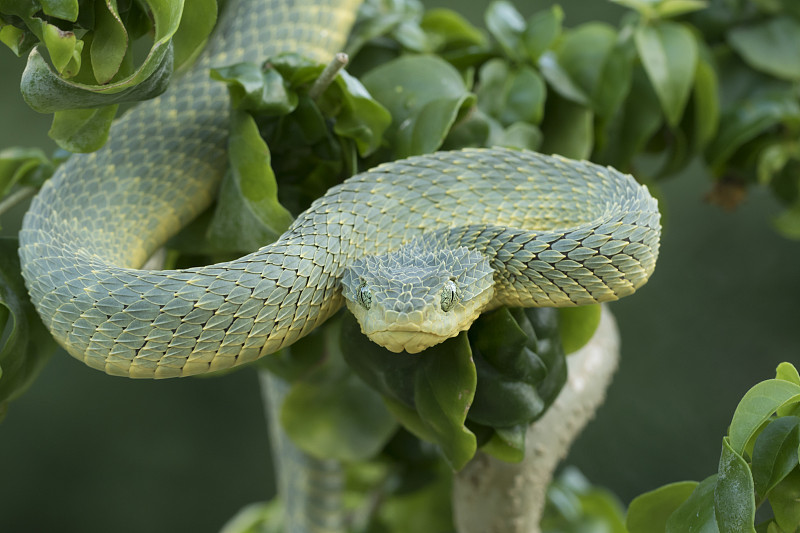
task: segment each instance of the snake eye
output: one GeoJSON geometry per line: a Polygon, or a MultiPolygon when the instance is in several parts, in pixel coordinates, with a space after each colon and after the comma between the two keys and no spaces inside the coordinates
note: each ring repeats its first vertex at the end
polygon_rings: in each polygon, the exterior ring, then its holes
{"type": "Polygon", "coordinates": [[[366,282],[362,282],[356,292],[356,299],[358,303],[368,310],[370,309],[372,300],[372,295],[370,289],[367,287],[366,282]]]}
{"type": "Polygon", "coordinates": [[[448,312],[458,300],[458,292],[456,284],[453,280],[448,280],[444,285],[441,292],[441,308],[444,312],[448,312]]]}

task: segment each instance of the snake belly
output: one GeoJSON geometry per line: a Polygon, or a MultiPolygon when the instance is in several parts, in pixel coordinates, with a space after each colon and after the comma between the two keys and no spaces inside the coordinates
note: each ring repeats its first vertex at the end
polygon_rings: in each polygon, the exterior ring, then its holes
{"type": "Polygon", "coordinates": [[[141,378],[164,378],[198,374],[244,364],[286,346],[314,329],[343,305],[340,282],[343,270],[359,257],[391,251],[431,230],[448,228],[448,240],[486,252],[496,271],[494,305],[577,305],[618,299],[645,283],[655,267],[661,231],[656,201],[629,176],[594,164],[527,152],[500,149],[442,152],[387,164],[348,179],[312,204],[277,241],[234,261],[190,269],[157,271],[138,269],[154,251],[210,204],[226,166],[227,95],[223,84],[210,81],[208,67],[259,60],[283,51],[295,51],[323,61],[342,48],[359,1],[230,0],[212,40],[195,67],[160,97],[138,106],[114,124],[108,144],[96,153],[72,156],[42,189],[26,215],[20,237],[21,268],[34,305],[57,341],[73,356],[110,374],[141,378]]]}

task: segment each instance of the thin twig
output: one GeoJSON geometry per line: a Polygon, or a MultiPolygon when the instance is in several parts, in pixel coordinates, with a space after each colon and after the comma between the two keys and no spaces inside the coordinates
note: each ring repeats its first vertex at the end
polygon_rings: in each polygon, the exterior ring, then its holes
{"type": "Polygon", "coordinates": [[[0,215],[2,215],[18,203],[35,194],[37,190],[35,187],[23,186],[12,193],[2,200],[0,200],[0,215]]]}
{"type": "Polygon", "coordinates": [[[346,53],[341,52],[336,54],[329,64],[325,68],[318,78],[317,78],[309,91],[309,95],[313,100],[317,100],[333,81],[336,77],[341,69],[347,65],[349,58],[346,53]]]}

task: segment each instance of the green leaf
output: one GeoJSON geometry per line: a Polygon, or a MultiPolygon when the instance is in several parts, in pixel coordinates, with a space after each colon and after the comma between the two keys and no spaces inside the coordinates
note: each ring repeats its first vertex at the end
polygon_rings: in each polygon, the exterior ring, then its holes
{"type": "Polygon", "coordinates": [[[543,115],[546,96],[546,88],[543,80],[535,70],[528,66],[513,68],[506,62],[500,59],[493,59],[482,65],[478,76],[480,81],[477,92],[479,108],[489,115],[495,118],[505,127],[517,122],[526,122],[532,124],[540,123],[543,115]]]}
{"type": "Polygon", "coordinates": [[[17,253],[18,243],[16,239],[0,238],[0,420],[10,401],[20,396],[32,382],[41,370],[57,346],[38,316],[28,297],[20,271],[20,267],[17,253]]]}
{"type": "Polygon", "coordinates": [[[773,489],[770,495],[770,504],[776,521],[783,531],[788,532],[795,532],[800,526],[800,467],[796,468],[773,489]]]}
{"type": "Polygon", "coordinates": [[[577,351],[588,343],[594,334],[599,324],[602,311],[601,305],[584,306],[558,309],[559,313],[560,337],[565,354],[568,355],[577,351]]]}
{"type": "Polygon", "coordinates": [[[506,55],[510,58],[517,60],[521,60],[522,42],[522,36],[526,29],[525,20],[511,3],[505,0],[495,0],[488,7],[485,14],[485,21],[487,29],[498,42],[506,55]]]}
{"type": "Polygon", "coordinates": [[[32,186],[40,186],[53,172],[55,167],[41,149],[35,148],[21,148],[17,147],[0,150],[0,199],[8,194],[14,185],[21,184],[32,186]]]}
{"type": "Polygon", "coordinates": [[[185,65],[191,64],[196,57],[202,50],[217,20],[217,0],[192,0],[191,8],[183,10],[179,26],[172,39],[174,47],[174,60],[175,70],[185,65]]]}
{"type": "Polygon", "coordinates": [[[251,111],[268,116],[281,116],[292,112],[298,106],[298,96],[296,92],[290,89],[279,72],[273,68],[264,69],[253,63],[240,63],[224,67],[210,70],[210,75],[213,79],[227,83],[232,105],[236,109],[251,111]]]}
{"type": "Polygon", "coordinates": [[[456,46],[485,46],[486,38],[482,32],[458,13],[449,9],[436,8],[425,11],[419,26],[424,30],[434,50],[440,50],[456,46]]]}
{"type": "Polygon", "coordinates": [[[779,16],[766,21],[732,29],[728,34],[728,41],[732,48],[753,68],[779,78],[791,81],[800,81],[800,53],[798,53],[798,44],[800,40],[800,21],[788,16],[779,16]]]}
{"type": "Polygon", "coordinates": [[[523,39],[523,43],[530,59],[535,63],[544,52],[551,48],[561,34],[564,14],[562,8],[558,5],[554,5],[548,9],[540,11],[536,13],[528,19],[523,39]]]}
{"type": "Polygon", "coordinates": [[[116,8],[116,2],[111,0],[95,2],[95,16],[96,28],[91,45],[91,59],[93,72],[98,83],[103,85],[111,81],[120,69],[128,47],[128,37],[127,32],[116,8]]]}
{"type": "Polygon", "coordinates": [[[667,519],[665,533],[720,533],[715,516],[714,495],[717,479],[716,473],[702,481],[691,494],[667,519]]]}
{"type": "Polygon", "coordinates": [[[773,219],[773,225],[778,232],[784,237],[789,239],[800,240],[800,205],[795,205],[790,208],[785,210],[773,219]]]}
{"type": "Polygon", "coordinates": [[[624,525],[624,516],[622,508],[617,498],[607,490],[592,486],[581,473],[572,467],[567,467],[548,488],[545,512],[541,521],[542,531],[549,533],[628,533],[624,525]]]}
{"type": "Polygon", "coordinates": [[[19,57],[23,54],[28,52],[37,42],[35,35],[31,32],[16,27],[10,24],[4,24],[0,17],[0,41],[11,49],[13,53],[19,57]]]}
{"type": "Polygon", "coordinates": [[[548,154],[556,154],[575,159],[587,159],[591,153],[594,141],[593,114],[591,109],[582,105],[574,103],[554,94],[548,101],[542,126],[544,138],[541,148],[542,152],[548,154]]]}
{"type": "Polygon", "coordinates": [[[45,23],[42,25],[43,41],[49,53],[54,66],[61,76],[67,78],[75,76],[80,69],[81,59],[81,52],[83,48],[83,42],[78,40],[73,32],[69,31],[64,31],[52,24],[45,23]]]}
{"type": "Polygon", "coordinates": [[[776,410],[784,406],[800,402],[800,385],[782,380],[772,379],[758,383],[747,392],[739,403],[734,413],[729,432],[731,449],[737,454],[741,455],[749,441],[776,410]]]}
{"type": "Polygon", "coordinates": [[[233,251],[252,251],[273,241],[284,232],[294,218],[278,201],[276,180],[270,165],[271,158],[269,149],[261,137],[254,119],[244,111],[232,109],[228,148],[230,168],[222,183],[213,220],[208,230],[208,238],[214,246],[233,251]]]}
{"type": "Polygon", "coordinates": [[[675,17],[704,9],[708,7],[708,2],[704,0],[662,0],[656,4],[655,10],[657,15],[661,18],[668,18],[675,17]]]}
{"type": "Polygon", "coordinates": [[[776,378],[781,380],[788,381],[795,384],[800,385],[800,374],[794,365],[787,362],[783,362],[778,365],[776,372],[776,378]]]}
{"type": "Polygon", "coordinates": [[[731,448],[728,436],[724,436],[716,486],[714,492],[714,503],[716,520],[721,533],[755,533],[754,522],[756,510],[753,479],[748,464],[742,456],[731,448]]]}
{"type": "Polygon", "coordinates": [[[502,133],[491,141],[491,145],[527,150],[535,151],[539,149],[543,139],[543,135],[540,129],[535,125],[524,122],[515,122],[501,132],[502,133]]]}
{"type": "Polygon", "coordinates": [[[593,100],[593,95],[598,92],[603,84],[615,84],[616,76],[603,76],[603,70],[617,40],[616,31],[610,25],[603,23],[594,22],[584,24],[566,32],[561,38],[556,49],[558,63],[581,90],[581,92],[593,100]]]}
{"type": "Polygon", "coordinates": [[[698,482],[690,481],[685,481],[668,484],[638,496],[631,501],[627,514],[626,525],[629,533],[664,533],[668,519],[676,509],[686,501],[698,486],[698,482]]]}
{"type": "Polygon", "coordinates": [[[268,502],[258,502],[249,504],[238,511],[225,523],[219,533],[283,533],[285,530],[284,513],[285,505],[280,499],[275,499],[268,502]]]}
{"type": "Polygon", "coordinates": [[[363,77],[362,82],[371,95],[391,113],[393,121],[385,135],[386,142],[393,148],[392,157],[399,158],[433,152],[441,145],[447,133],[458,117],[473,105],[475,98],[466,88],[462,77],[454,67],[438,57],[407,55],[391,61],[372,70],[363,77]]]}
{"type": "Polygon", "coordinates": [[[698,60],[695,76],[695,84],[693,88],[694,122],[694,150],[701,150],[712,140],[717,132],[719,124],[719,84],[716,73],[712,65],[702,57],[698,60]]]}
{"type": "Polygon", "coordinates": [[[506,428],[496,428],[491,438],[486,444],[481,447],[481,451],[503,461],[511,463],[517,463],[523,461],[525,454],[525,439],[528,425],[519,425],[506,428]]]}
{"type": "Polygon", "coordinates": [[[48,134],[60,147],[71,152],[82,153],[95,151],[104,145],[108,137],[110,128],[119,105],[114,104],[97,108],[83,109],[72,109],[55,112],[51,127],[48,134]]]}
{"type": "Polygon", "coordinates": [[[787,416],[776,419],[770,422],[758,436],[753,449],[752,472],[755,490],[758,495],[764,497],[798,465],[798,448],[800,448],[800,417],[787,416]]]}
{"type": "Polygon", "coordinates": [[[563,97],[576,103],[585,105],[589,105],[589,97],[571,78],[569,74],[560,64],[556,53],[552,51],[548,51],[539,56],[538,65],[541,73],[554,90],[563,97]]]}
{"type": "MultiPolygon", "coordinates": [[[[381,401],[380,395],[370,388],[349,369],[342,358],[339,346],[339,324],[324,325],[324,339],[322,347],[327,356],[323,364],[317,367],[308,375],[292,384],[281,408],[281,423],[287,434],[298,447],[315,457],[345,461],[363,461],[374,457],[389,440],[397,428],[397,422],[381,401]]],[[[303,344],[297,343],[288,350],[304,350],[303,344]]]]}
{"type": "Polygon", "coordinates": [[[472,361],[468,338],[464,332],[457,337],[428,349],[420,357],[425,358],[425,363],[416,374],[414,396],[415,404],[420,417],[436,437],[436,442],[441,448],[450,466],[457,471],[464,467],[477,451],[476,436],[463,425],[475,393],[477,378],[475,367],[472,361]]]}
{"type": "Polygon", "coordinates": [[[21,91],[26,102],[36,111],[46,113],[70,109],[96,107],[118,103],[138,101],[156,96],[166,90],[172,72],[173,60],[173,51],[171,39],[178,27],[183,9],[183,0],[144,0],[149,7],[155,24],[155,32],[153,45],[141,65],[131,75],[110,83],[96,85],[69,81],[51,70],[38,51],[34,49],[29,56],[21,81],[21,91]]]}
{"type": "Polygon", "coordinates": [[[635,33],[635,42],[643,65],[660,100],[664,114],[669,124],[674,127],[678,125],[688,99],[694,78],[698,54],[698,47],[694,36],[689,29],[678,23],[664,21],[651,25],[638,26],[635,33]]]}
{"type": "Polygon", "coordinates": [[[75,22],[77,19],[79,11],[79,4],[78,0],[38,0],[43,12],[47,15],[64,20],[75,22]]]}

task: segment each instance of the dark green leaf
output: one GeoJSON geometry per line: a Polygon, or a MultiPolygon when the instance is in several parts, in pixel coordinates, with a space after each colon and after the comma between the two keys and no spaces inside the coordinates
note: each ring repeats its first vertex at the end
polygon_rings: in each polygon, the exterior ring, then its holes
{"type": "Polygon", "coordinates": [[[217,0],[192,0],[188,9],[184,9],[181,18],[180,24],[173,37],[174,53],[174,63],[176,70],[186,64],[190,64],[203,48],[209,35],[213,29],[217,19],[217,0]]]}
{"type": "Polygon", "coordinates": [[[766,21],[732,29],[728,35],[728,41],[747,63],[756,69],[776,77],[792,81],[800,81],[800,55],[798,51],[800,40],[800,21],[788,16],[779,16],[766,21]]]}
{"type": "Polygon", "coordinates": [[[114,104],[97,108],[61,110],[55,113],[51,127],[48,134],[60,147],[71,152],[83,153],[95,151],[105,144],[112,123],[119,105],[114,104]]]}
{"type": "MultiPolygon", "coordinates": [[[[305,377],[293,384],[285,398],[281,410],[281,423],[287,434],[298,447],[315,457],[345,461],[362,461],[374,457],[383,447],[397,428],[397,423],[381,400],[380,395],[355,376],[343,361],[339,346],[339,327],[336,323],[324,326],[324,339],[322,348],[326,354],[325,362],[305,377]]],[[[294,345],[289,350],[303,349],[294,345]]]]}
{"type": "Polygon", "coordinates": [[[771,489],[787,476],[798,464],[798,449],[800,445],[800,418],[787,416],[775,419],[768,424],[756,439],[753,451],[752,472],[755,490],[759,496],[766,497],[771,489]]]}
{"type": "Polygon", "coordinates": [[[715,518],[714,495],[717,479],[716,473],[702,481],[691,494],[667,519],[665,533],[721,533],[715,518]]]}
{"type": "Polygon", "coordinates": [[[587,159],[591,153],[594,141],[593,126],[593,110],[554,95],[548,99],[544,121],[541,127],[544,134],[544,140],[541,147],[542,152],[548,154],[556,154],[575,159],[587,159]]]}
{"type": "Polygon", "coordinates": [[[587,344],[594,334],[600,321],[602,310],[600,305],[585,306],[559,309],[559,320],[561,341],[564,352],[568,355],[575,352],[587,344]]]}
{"type": "Polygon", "coordinates": [[[521,54],[523,50],[522,43],[522,36],[526,29],[525,20],[511,3],[505,0],[495,0],[488,7],[485,14],[485,21],[487,29],[498,42],[505,53],[510,58],[518,60],[522,59],[521,54]]]}
{"type": "Polygon", "coordinates": [[[371,70],[362,80],[369,93],[391,113],[393,121],[384,137],[392,148],[394,157],[399,158],[432,152],[440,146],[447,133],[460,114],[470,108],[474,102],[474,95],[468,92],[460,75],[450,64],[434,56],[409,56],[402,57],[371,70]]]}
{"type": "Polygon", "coordinates": [[[660,100],[664,114],[669,124],[674,127],[678,125],[688,99],[695,75],[698,55],[698,47],[694,36],[689,29],[678,23],[662,21],[651,25],[645,25],[638,27],[635,33],[636,46],[643,65],[660,100]]]}
{"type": "Polygon", "coordinates": [[[668,519],[673,512],[688,499],[699,484],[693,481],[686,481],[668,484],[649,492],[643,494],[633,499],[628,509],[626,523],[629,533],[664,533],[668,519]]]}
{"type": "Polygon", "coordinates": [[[436,443],[441,447],[447,461],[454,470],[460,470],[475,454],[477,447],[475,435],[464,426],[467,414],[475,393],[477,378],[475,367],[472,361],[468,338],[464,332],[457,337],[428,349],[418,357],[424,358],[425,362],[416,375],[414,397],[415,404],[420,417],[436,437],[436,443]]]}
{"type": "Polygon", "coordinates": [[[754,522],[756,510],[753,479],[748,465],[744,458],[731,447],[728,437],[724,436],[716,486],[714,492],[714,503],[716,520],[721,533],[755,533],[754,522]]]}
{"type": "Polygon", "coordinates": [[[776,522],[781,527],[784,532],[796,532],[800,525],[800,467],[793,470],[790,474],[773,489],[770,495],[770,502],[776,522]]]}
{"type": "Polygon", "coordinates": [[[21,276],[17,252],[18,244],[17,239],[0,238],[0,418],[6,410],[8,403],[23,393],[36,377],[56,347],[55,343],[38,316],[29,299],[21,276]]]}
{"type": "Polygon", "coordinates": [[[41,149],[33,148],[17,148],[0,149],[0,198],[4,197],[14,185],[19,184],[34,186],[40,186],[53,172],[54,166],[41,149]]]}
{"type": "Polygon", "coordinates": [[[694,150],[701,150],[715,137],[719,124],[719,85],[716,73],[712,65],[701,57],[698,61],[695,76],[695,84],[693,89],[694,115],[694,150]]]}
{"type": "Polygon", "coordinates": [[[729,432],[731,449],[737,454],[741,455],[749,441],[776,410],[783,406],[800,402],[800,385],[786,381],[773,379],[758,383],[747,392],[739,403],[734,413],[729,432]]]}
{"type": "Polygon", "coordinates": [[[561,33],[564,14],[560,6],[554,5],[548,9],[535,13],[532,17],[528,19],[523,39],[524,45],[530,59],[535,63],[543,53],[551,47],[561,33]]]}
{"type": "Polygon", "coordinates": [[[101,85],[108,83],[119,71],[128,48],[128,35],[116,8],[116,2],[111,0],[95,2],[95,15],[96,27],[91,45],[91,59],[93,72],[97,82],[101,85]]]}
{"type": "Polygon", "coordinates": [[[546,88],[543,80],[535,70],[528,66],[512,68],[504,61],[500,59],[493,59],[484,64],[479,71],[479,78],[480,82],[477,93],[479,107],[486,113],[495,118],[505,127],[517,122],[526,122],[532,124],[541,123],[546,95],[546,88]]]}
{"type": "Polygon", "coordinates": [[[208,239],[214,245],[223,249],[242,252],[252,251],[273,241],[286,230],[294,217],[278,202],[275,176],[270,165],[271,159],[269,149],[261,137],[255,122],[249,114],[240,110],[233,110],[231,114],[231,131],[228,143],[230,169],[223,180],[214,217],[208,231],[208,239]]]}

